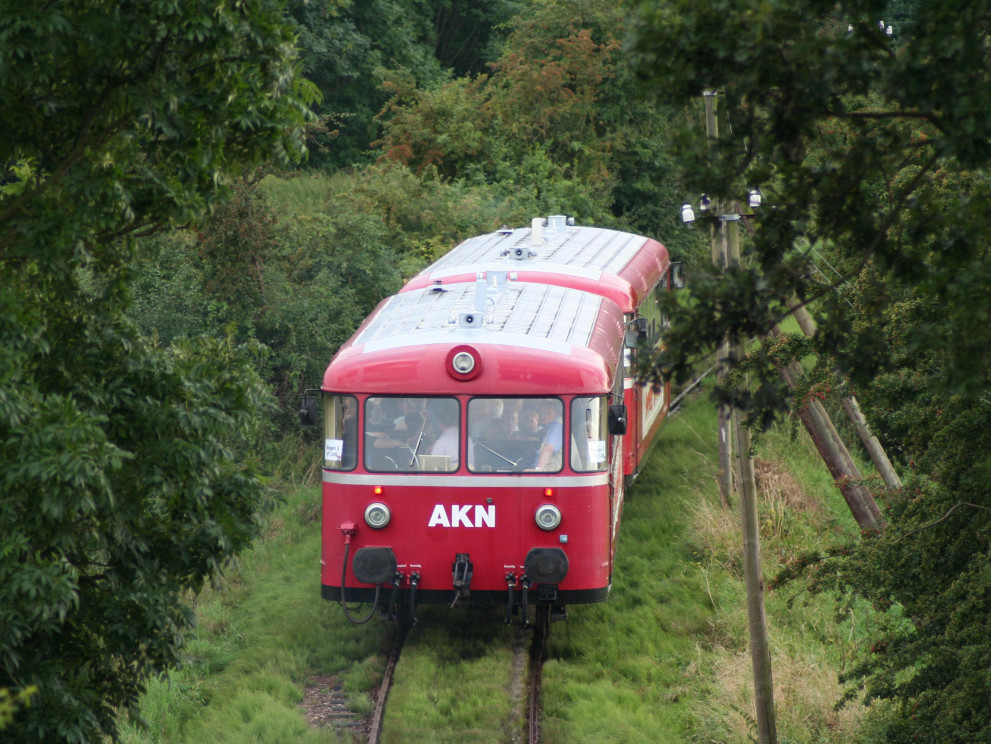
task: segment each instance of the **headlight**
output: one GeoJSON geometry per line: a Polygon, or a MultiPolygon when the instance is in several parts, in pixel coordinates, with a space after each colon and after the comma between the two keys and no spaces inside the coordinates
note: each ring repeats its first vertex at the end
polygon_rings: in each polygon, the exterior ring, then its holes
{"type": "Polygon", "coordinates": [[[387,526],[391,519],[391,511],[386,505],[379,502],[374,502],[365,509],[364,516],[365,521],[368,526],[374,529],[381,529],[387,526]]]}
{"type": "Polygon", "coordinates": [[[544,530],[549,531],[555,529],[560,525],[562,517],[560,510],[556,506],[549,504],[544,504],[537,508],[535,515],[535,520],[538,527],[544,530]]]}
{"type": "Polygon", "coordinates": [[[453,357],[452,364],[454,370],[460,374],[465,375],[469,374],[475,368],[475,359],[470,353],[462,351],[458,353],[453,357]]]}

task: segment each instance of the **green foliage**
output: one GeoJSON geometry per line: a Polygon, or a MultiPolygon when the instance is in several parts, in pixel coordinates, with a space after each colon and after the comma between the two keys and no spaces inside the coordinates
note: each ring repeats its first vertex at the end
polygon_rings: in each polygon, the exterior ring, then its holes
{"type": "Polygon", "coordinates": [[[437,86],[422,85],[410,75],[393,75],[386,84],[392,95],[383,112],[383,137],[376,143],[386,159],[400,162],[419,174],[436,172],[441,178],[491,190],[525,220],[536,214],[568,213],[587,223],[614,224],[618,221],[632,229],[667,237],[679,198],[670,182],[671,162],[657,147],[668,131],[656,106],[635,99],[632,75],[621,62],[618,44],[624,21],[623,8],[582,0],[543,0],[507,24],[507,39],[488,75],[451,77],[437,86]]]}
{"type": "Polygon", "coordinates": [[[326,120],[326,132],[316,135],[317,148],[312,162],[342,168],[369,161],[368,144],[380,134],[376,116],[390,96],[381,85],[390,74],[401,73],[426,86],[440,81],[445,70],[454,69],[458,74],[479,73],[494,56],[499,37],[497,27],[517,13],[522,5],[518,0],[490,0],[468,3],[440,0],[323,0],[319,2],[292,0],[288,12],[297,25],[304,73],[322,92],[322,101],[317,110],[326,120]]]}
{"type": "Polygon", "coordinates": [[[3,732],[14,741],[95,741],[115,735],[117,713],[134,705],[147,680],[178,660],[191,617],[183,600],[248,544],[270,497],[250,453],[259,438],[258,414],[271,403],[255,372],[256,349],[225,338],[185,341],[168,348],[153,348],[126,316],[128,268],[134,257],[131,236],[198,217],[221,196],[220,180],[244,167],[274,157],[288,163],[305,155],[300,134],[312,88],[298,82],[291,35],[274,4],[261,0],[228,5],[204,2],[71,2],[42,5],[4,2],[0,15],[0,181],[0,484],[0,688],[38,691],[3,732]]]}
{"type": "MultiPolygon", "coordinates": [[[[682,175],[693,191],[738,200],[750,185],[759,184],[769,206],[755,215],[745,268],[697,285],[668,309],[674,320],[666,351],[652,359],[644,377],[679,376],[723,337],[761,336],[786,314],[793,295],[816,311],[820,380],[838,368],[849,378],[865,412],[890,452],[914,473],[909,487],[886,498],[888,529],[866,538],[858,551],[826,561],[831,584],[856,592],[892,614],[872,650],[849,675],[879,705],[878,730],[885,741],[969,742],[989,739],[991,723],[987,705],[988,620],[974,609],[987,601],[991,498],[987,449],[991,301],[986,290],[991,274],[988,225],[991,128],[987,115],[991,59],[983,30],[991,18],[989,3],[935,2],[902,3],[641,3],[636,53],[641,78],[668,101],[686,102],[707,90],[720,91],[720,139],[707,144],[701,120],[680,135],[682,175]],[[894,18],[896,33],[888,38],[877,22],[894,18]]],[[[764,423],[790,402],[774,371],[781,358],[762,352],[747,361],[757,388],[733,400],[764,423]]]]}
{"type": "Polygon", "coordinates": [[[19,707],[30,704],[31,699],[38,690],[34,685],[21,690],[12,690],[5,688],[0,688],[0,730],[4,729],[11,724],[15,712],[19,707]]]}
{"type": "Polygon", "coordinates": [[[64,3],[29,7],[7,1],[0,23],[0,88],[5,104],[0,114],[0,157],[5,181],[14,178],[25,184],[15,198],[8,192],[0,203],[0,235],[7,246],[22,220],[33,221],[42,205],[50,216],[42,223],[50,240],[82,239],[92,233],[102,240],[170,220],[184,221],[200,212],[216,198],[215,180],[220,172],[276,154],[287,162],[304,154],[299,129],[307,113],[294,82],[296,69],[291,36],[268,3],[252,2],[217,9],[205,2],[173,4],[137,0],[131,3],[64,3]],[[29,163],[31,175],[11,173],[12,163],[29,163]]]}
{"type": "Polygon", "coordinates": [[[395,260],[384,255],[384,238],[378,237],[378,251],[368,235],[346,236],[348,217],[342,214],[337,225],[320,222],[279,225],[262,192],[247,180],[232,183],[232,199],[220,206],[193,231],[179,232],[142,241],[142,250],[130,288],[135,301],[129,312],[147,334],[165,343],[203,333],[233,333],[239,343],[260,343],[265,352],[255,357],[256,368],[279,401],[275,421],[282,428],[293,426],[293,402],[304,387],[318,385],[327,362],[383,294],[398,283],[390,270],[376,272],[376,265],[391,267],[395,260]],[[353,253],[351,239],[364,244],[367,250],[353,253]]]}
{"type": "Polygon", "coordinates": [[[16,740],[90,741],[114,731],[116,710],[134,705],[147,678],[177,661],[190,617],[179,599],[247,545],[257,528],[265,492],[253,461],[231,448],[252,435],[257,410],[266,404],[265,394],[244,354],[220,342],[205,341],[162,351],[150,350],[126,323],[95,319],[71,324],[75,335],[66,335],[58,304],[45,305],[46,327],[29,339],[7,328],[3,334],[2,422],[3,499],[0,508],[0,625],[4,629],[0,658],[4,683],[39,688],[31,706],[19,712],[13,728],[16,740]]]}

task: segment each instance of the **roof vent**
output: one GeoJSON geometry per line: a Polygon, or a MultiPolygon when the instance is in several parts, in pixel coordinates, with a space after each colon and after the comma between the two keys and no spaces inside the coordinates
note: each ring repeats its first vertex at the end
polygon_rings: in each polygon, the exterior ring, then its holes
{"type": "Polygon", "coordinates": [[[544,239],[543,234],[543,230],[545,223],[545,219],[538,217],[532,219],[531,224],[531,245],[538,249],[542,247],[544,239]]]}

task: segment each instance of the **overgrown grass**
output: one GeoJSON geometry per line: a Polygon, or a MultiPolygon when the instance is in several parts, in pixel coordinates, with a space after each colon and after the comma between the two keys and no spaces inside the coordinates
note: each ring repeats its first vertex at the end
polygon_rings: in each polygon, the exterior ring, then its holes
{"type": "MultiPolygon", "coordinates": [[[[710,405],[701,401],[688,404],[665,427],[649,466],[627,496],[610,602],[593,608],[574,608],[568,623],[554,628],[551,651],[557,660],[545,668],[545,742],[748,742],[756,740],[739,514],[720,505],[714,477],[717,458],[715,419],[710,405]]],[[[797,744],[853,741],[862,711],[857,705],[833,709],[841,694],[836,672],[849,660],[862,634],[857,624],[837,625],[833,602],[827,597],[809,598],[798,584],[765,594],[771,646],[779,741],[797,744]]],[[[804,431],[793,441],[786,426],[760,438],[757,450],[764,574],[768,578],[804,551],[856,533],[856,526],[804,431]]]]}
{"type": "MultiPolygon", "coordinates": [[[[605,604],[569,608],[569,621],[553,625],[544,681],[544,741],[550,744],[662,742],[742,744],[756,739],[738,513],[720,505],[715,486],[716,441],[714,412],[707,400],[689,402],[665,426],[648,467],[627,496],[611,595],[605,604]]],[[[190,664],[150,688],[141,705],[148,729],[126,728],[124,742],[329,742],[349,739],[347,734],[308,729],[298,708],[306,680],[313,674],[338,675],[358,711],[371,709],[369,692],[379,680],[392,628],[376,621],[362,626],[349,625],[336,605],[319,599],[319,536],[316,486],[295,488],[270,523],[267,535],[221,583],[195,600],[200,629],[189,649],[190,664]]],[[[410,634],[390,700],[383,737],[385,744],[504,742],[520,741],[521,712],[510,692],[517,630],[502,625],[502,609],[422,607],[419,624],[410,634]]],[[[794,744],[830,744],[857,740],[862,710],[856,705],[834,710],[841,693],[836,675],[851,659],[872,621],[869,608],[856,608],[841,626],[829,597],[809,597],[798,582],[766,594],[779,741],[794,744]]],[[[764,575],[769,578],[803,552],[856,534],[856,525],[804,431],[793,441],[786,426],[760,437],[757,448],[764,575]]]]}
{"type": "Polygon", "coordinates": [[[420,623],[410,632],[403,650],[401,668],[389,696],[388,709],[382,740],[391,744],[426,742],[441,744],[488,744],[495,742],[518,740],[520,711],[514,709],[513,702],[507,692],[513,678],[513,656],[507,652],[519,631],[504,624],[502,609],[495,607],[455,609],[435,605],[420,612],[420,623]]]}
{"type": "Polygon", "coordinates": [[[241,744],[245,742],[323,742],[350,741],[331,730],[309,730],[298,708],[306,680],[314,670],[339,676],[345,690],[353,690],[356,708],[368,707],[368,691],[379,678],[391,628],[375,622],[359,627],[346,623],[337,607],[320,599],[319,572],[318,486],[297,487],[272,517],[266,536],[230,571],[218,587],[204,591],[194,602],[200,627],[188,648],[188,665],[151,684],[141,703],[141,715],[147,726],[126,725],[123,742],[201,742],[241,744]]]}

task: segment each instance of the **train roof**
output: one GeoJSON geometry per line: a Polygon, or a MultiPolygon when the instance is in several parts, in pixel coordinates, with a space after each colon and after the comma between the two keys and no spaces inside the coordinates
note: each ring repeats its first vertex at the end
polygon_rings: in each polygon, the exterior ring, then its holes
{"type": "Polygon", "coordinates": [[[526,394],[603,393],[611,389],[623,341],[623,313],[616,304],[598,295],[560,286],[509,281],[500,285],[489,280],[412,289],[385,299],[334,357],[323,376],[324,391],[406,394],[526,394]],[[468,351],[478,364],[468,376],[452,370],[452,358],[458,351],[468,351]]]}
{"type": "Polygon", "coordinates": [[[535,220],[531,227],[501,230],[465,240],[440,259],[409,281],[402,291],[416,290],[435,283],[461,282],[473,279],[480,272],[507,272],[519,281],[558,284],[596,293],[613,300],[625,313],[633,312],[651,289],[669,269],[670,261],[666,248],[659,242],[640,235],[603,228],[570,225],[564,216],[552,216],[544,222],[535,220]]]}

